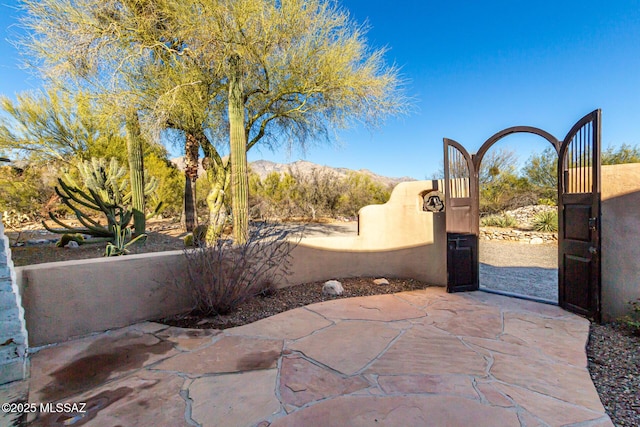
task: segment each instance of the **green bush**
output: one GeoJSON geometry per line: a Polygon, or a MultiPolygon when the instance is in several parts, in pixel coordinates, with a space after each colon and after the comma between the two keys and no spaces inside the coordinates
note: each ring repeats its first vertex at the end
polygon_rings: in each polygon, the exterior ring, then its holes
{"type": "Polygon", "coordinates": [[[557,202],[554,199],[550,198],[539,198],[537,204],[540,205],[553,206],[557,206],[557,202]]]}
{"type": "Polygon", "coordinates": [[[81,245],[84,243],[84,239],[82,235],[77,233],[75,234],[63,234],[60,239],[56,244],[56,247],[65,247],[70,241],[74,241],[79,244],[77,245],[81,245]]]}
{"type": "Polygon", "coordinates": [[[309,217],[315,219],[321,217],[356,216],[360,208],[368,205],[385,203],[389,199],[391,191],[384,185],[373,180],[369,175],[358,172],[352,172],[341,178],[334,172],[315,169],[308,173],[304,174],[294,170],[281,174],[277,172],[273,172],[261,180],[257,175],[253,174],[249,177],[250,195],[250,206],[253,217],[281,218],[300,217],[309,217]]]}
{"type": "Polygon", "coordinates": [[[20,218],[20,221],[26,220],[34,221],[47,215],[43,208],[55,193],[49,179],[50,169],[55,168],[51,165],[43,164],[30,164],[21,169],[17,169],[10,166],[4,166],[0,167],[0,188],[2,189],[0,199],[0,212],[6,212],[14,218],[20,218]]]}
{"type": "Polygon", "coordinates": [[[481,218],[481,226],[491,226],[503,228],[510,228],[517,227],[518,223],[516,219],[510,215],[504,213],[499,215],[491,215],[481,218]]]}
{"type": "Polygon", "coordinates": [[[165,217],[170,216],[180,216],[182,209],[182,203],[184,192],[184,174],[180,171],[168,160],[155,153],[150,153],[144,157],[144,165],[149,177],[154,177],[159,183],[154,195],[154,200],[150,203],[151,207],[155,207],[160,200],[163,204],[162,213],[165,217]]]}
{"type": "Polygon", "coordinates": [[[545,211],[537,214],[534,218],[532,224],[534,230],[542,232],[558,232],[558,215],[557,211],[545,211]]]}

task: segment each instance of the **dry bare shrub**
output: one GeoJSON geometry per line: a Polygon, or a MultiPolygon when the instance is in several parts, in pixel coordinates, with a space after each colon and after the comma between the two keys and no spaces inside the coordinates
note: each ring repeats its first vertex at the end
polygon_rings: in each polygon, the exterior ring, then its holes
{"type": "Polygon", "coordinates": [[[225,314],[233,311],[246,300],[256,296],[268,294],[275,291],[278,281],[290,274],[291,254],[302,236],[303,228],[299,227],[294,228],[266,222],[255,222],[250,225],[249,235],[246,243],[236,244],[230,239],[219,239],[212,245],[201,244],[194,249],[185,249],[187,269],[187,285],[191,290],[196,310],[204,314],[212,315],[225,314]]]}

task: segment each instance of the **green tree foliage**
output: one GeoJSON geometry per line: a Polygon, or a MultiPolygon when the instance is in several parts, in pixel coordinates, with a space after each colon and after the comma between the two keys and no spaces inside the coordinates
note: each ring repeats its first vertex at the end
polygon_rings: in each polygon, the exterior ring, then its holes
{"type": "Polygon", "coordinates": [[[301,217],[316,219],[322,217],[357,216],[358,211],[363,207],[368,205],[385,203],[390,198],[390,189],[379,183],[372,180],[370,176],[359,172],[352,172],[344,177],[339,177],[334,172],[315,169],[305,175],[295,170],[282,174],[274,171],[261,180],[257,174],[250,174],[250,211],[254,217],[281,218],[301,217]]]}
{"type": "MultiPolygon", "coordinates": [[[[330,131],[363,122],[375,127],[386,115],[404,111],[407,106],[397,69],[383,64],[384,50],[370,50],[366,44],[364,28],[351,20],[347,12],[332,2],[321,0],[292,0],[284,2],[260,0],[227,0],[202,2],[179,0],[106,2],[99,0],[25,0],[28,16],[25,22],[33,34],[27,44],[44,64],[43,69],[51,75],[70,74],[107,91],[114,97],[119,89],[123,99],[133,99],[135,105],[154,107],[162,103],[161,111],[180,111],[189,98],[180,94],[199,86],[205,87],[206,123],[202,127],[210,132],[212,142],[227,141],[231,154],[228,171],[231,175],[235,238],[240,242],[246,238],[248,185],[246,166],[246,152],[259,141],[275,146],[281,144],[300,144],[329,138],[330,131]],[[175,69],[174,75],[187,76],[169,90],[161,84],[170,69],[175,69]]],[[[215,173],[219,181],[227,182],[223,174],[215,173]]]]}
{"type": "Polygon", "coordinates": [[[537,203],[538,197],[528,181],[525,177],[519,177],[512,173],[500,174],[500,177],[495,179],[489,184],[480,187],[480,210],[481,214],[490,214],[499,212],[537,203]]]}
{"type": "Polygon", "coordinates": [[[524,177],[528,179],[533,188],[538,194],[538,199],[547,199],[557,203],[557,170],[558,156],[556,152],[552,147],[548,147],[538,154],[534,154],[528,159],[521,172],[524,177]]]}
{"type": "MultiPolygon", "coordinates": [[[[121,163],[127,163],[127,144],[121,124],[99,111],[100,106],[81,93],[71,97],[66,92],[49,91],[20,94],[15,101],[5,98],[0,100],[2,108],[6,114],[0,116],[0,153],[10,153],[18,158],[18,164],[24,165],[22,174],[8,168],[2,179],[7,181],[7,190],[12,193],[0,202],[5,210],[15,210],[32,219],[39,219],[55,206],[47,206],[54,194],[55,177],[63,174],[63,169],[80,161],[95,157],[108,158],[114,157],[121,163]],[[37,202],[30,196],[38,192],[37,202]]],[[[165,214],[174,215],[179,213],[182,194],[180,172],[167,159],[168,153],[161,145],[144,142],[143,153],[148,174],[158,180],[157,199],[164,201],[165,214]]]]}
{"type": "Polygon", "coordinates": [[[358,212],[363,206],[375,204],[382,204],[388,202],[390,195],[390,189],[373,180],[370,176],[363,173],[355,172],[350,172],[344,180],[344,184],[345,190],[339,199],[338,208],[343,215],[351,217],[356,216],[358,212]]]}
{"type": "Polygon", "coordinates": [[[611,146],[602,152],[601,161],[603,165],[610,165],[632,163],[640,163],[640,146],[631,146],[627,144],[623,144],[618,147],[611,146]]]}
{"type": "Polygon", "coordinates": [[[0,106],[5,114],[0,115],[0,153],[13,153],[12,157],[27,158],[31,161],[54,160],[70,163],[77,159],[87,160],[99,153],[92,152],[97,148],[105,150],[114,144],[115,140],[121,138],[115,124],[106,119],[99,111],[99,106],[86,95],[80,92],[72,96],[65,92],[50,89],[45,91],[35,92],[27,92],[17,95],[15,102],[7,97],[0,97],[0,106]]]}
{"type": "Polygon", "coordinates": [[[536,197],[528,179],[524,177],[519,177],[517,173],[517,166],[518,158],[513,151],[501,149],[497,150],[489,150],[483,159],[479,173],[480,183],[480,214],[492,214],[522,206],[536,203],[536,197]]]}
{"type": "Polygon", "coordinates": [[[12,225],[17,225],[21,222],[26,221],[31,221],[39,219],[46,215],[44,207],[53,194],[53,186],[46,166],[40,167],[28,165],[21,169],[16,168],[9,166],[0,166],[0,188],[2,188],[2,195],[0,198],[0,210],[3,214],[3,220],[12,222],[12,225]]]}

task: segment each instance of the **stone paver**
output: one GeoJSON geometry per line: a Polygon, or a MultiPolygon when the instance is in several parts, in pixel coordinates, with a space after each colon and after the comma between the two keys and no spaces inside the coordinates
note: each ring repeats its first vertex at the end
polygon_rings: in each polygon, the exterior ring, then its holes
{"type": "Polygon", "coordinates": [[[384,354],[379,357],[368,369],[368,373],[395,374],[468,374],[480,376],[485,376],[487,369],[487,360],[479,353],[467,347],[459,338],[427,325],[420,327],[414,327],[408,331],[384,354]]]}
{"type": "Polygon", "coordinates": [[[378,383],[385,394],[413,394],[430,393],[446,395],[456,395],[458,396],[477,399],[478,395],[473,386],[472,377],[467,375],[421,375],[380,375],[378,378],[378,383]]]}
{"type": "Polygon", "coordinates": [[[604,410],[592,381],[586,368],[578,368],[565,363],[549,363],[545,361],[534,360],[530,358],[526,359],[516,357],[503,355],[496,355],[490,373],[497,379],[503,382],[516,385],[540,393],[597,411],[604,410]]]}
{"type": "Polygon", "coordinates": [[[415,426],[611,426],[586,368],[585,344],[588,336],[588,321],[556,307],[484,293],[447,294],[442,288],[371,297],[335,300],[300,308],[252,324],[223,331],[178,329],[148,322],[43,349],[31,356],[30,402],[87,402],[92,410],[84,414],[39,414],[33,422],[34,426],[54,425],[61,420],[67,425],[103,426],[107,425],[304,426],[415,426]]]}
{"type": "Polygon", "coordinates": [[[280,403],[274,393],[278,373],[276,369],[270,369],[261,371],[254,371],[210,377],[196,379],[189,387],[189,397],[193,401],[191,418],[204,426],[228,427],[247,426],[254,425],[265,419],[269,418],[280,411],[280,403]]]}
{"type": "Polygon", "coordinates": [[[175,345],[177,349],[184,351],[189,351],[204,347],[212,343],[215,336],[221,334],[221,331],[208,329],[191,329],[174,327],[170,327],[160,331],[156,332],[156,336],[161,339],[169,341],[175,345]]]}
{"type": "Polygon", "coordinates": [[[329,319],[342,319],[388,321],[403,320],[424,317],[425,312],[398,298],[394,298],[387,295],[376,295],[378,296],[361,297],[351,298],[350,303],[345,305],[339,300],[329,301],[312,305],[309,309],[320,314],[329,319]]]}
{"type": "Polygon", "coordinates": [[[318,330],[334,324],[320,315],[311,311],[304,309],[288,311],[253,323],[229,329],[225,331],[228,334],[252,336],[294,340],[304,337],[318,330]]]}
{"type": "Polygon", "coordinates": [[[64,399],[97,387],[110,380],[121,377],[178,353],[170,342],[164,341],[152,335],[125,329],[107,334],[95,335],[87,338],[58,346],[46,348],[31,356],[30,401],[35,402],[48,402],[64,399]]]}
{"type": "Polygon", "coordinates": [[[282,340],[257,339],[235,336],[225,336],[209,347],[187,353],[181,354],[154,366],[158,370],[183,372],[191,376],[198,376],[206,374],[235,372],[274,368],[282,350],[282,340]]]}
{"type": "Polygon", "coordinates": [[[478,401],[456,397],[442,396],[373,397],[357,396],[342,396],[301,410],[286,417],[276,420],[270,427],[327,426],[347,426],[354,427],[387,426],[391,427],[404,426],[443,426],[510,427],[519,425],[517,415],[514,411],[502,408],[483,405],[478,401]]]}
{"type": "Polygon", "coordinates": [[[496,388],[508,396],[530,413],[541,419],[546,423],[552,426],[560,426],[593,420],[602,418],[602,411],[592,411],[576,405],[522,388],[500,384],[496,384],[496,388]]]}
{"type": "MultiPolygon", "coordinates": [[[[145,370],[141,370],[131,375],[102,385],[85,393],[63,400],[70,403],[77,402],[86,402],[86,413],[76,414],[77,424],[84,420],[89,425],[116,426],[187,426],[185,415],[186,404],[183,398],[179,395],[184,380],[176,375],[165,375],[145,370]]],[[[70,425],[74,425],[68,419],[68,414],[60,413],[47,413],[30,426],[40,426],[44,427],[70,425]]]]}
{"type": "Polygon", "coordinates": [[[398,336],[399,332],[382,322],[352,321],[344,321],[290,344],[289,349],[299,351],[307,356],[344,374],[351,375],[362,369],[373,360],[398,336]]]}
{"type": "Polygon", "coordinates": [[[308,403],[324,399],[331,396],[338,396],[344,394],[350,394],[356,391],[369,387],[369,383],[364,379],[360,377],[345,378],[329,370],[313,364],[299,356],[290,356],[283,358],[280,373],[280,396],[284,404],[300,407],[308,403]]]}

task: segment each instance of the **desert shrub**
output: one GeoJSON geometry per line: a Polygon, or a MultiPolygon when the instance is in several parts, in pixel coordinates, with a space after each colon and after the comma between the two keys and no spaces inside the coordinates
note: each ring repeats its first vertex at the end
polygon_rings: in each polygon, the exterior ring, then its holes
{"type": "Polygon", "coordinates": [[[297,242],[290,238],[296,230],[265,222],[251,223],[247,241],[242,244],[235,244],[231,239],[218,239],[215,244],[198,246],[194,249],[184,249],[187,268],[187,279],[186,284],[192,291],[195,309],[202,313],[212,315],[225,314],[233,311],[245,301],[258,295],[273,292],[278,281],[289,274],[291,253],[297,242]]]}
{"type": "MultiPolygon", "coordinates": [[[[46,215],[46,212],[42,212],[42,208],[54,194],[53,189],[48,179],[48,174],[50,165],[44,164],[30,164],[20,169],[9,166],[4,166],[0,167],[0,188],[2,188],[2,194],[0,198],[0,212],[7,212],[7,217],[10,216],[19,222],[36,220],[46,215]]],[[[9,217],[4,219],[8,221],[9,217]]]]}
{"type": "Polygon", "coordinates": [[[553,206],[557,206],[557,204],[556,200],[549,198],[539,198],[537,204],[538,205],[553,206]]]}
{"type": "Polygon", "coordinates": [[[535,204],[540,197],[531,186],[527,178],[517,176],[511,173],[504,173],[499,175],[489,182],[480,184],[480,212],[484,214],[493,214],[520,207],[535,204]]]}
{"type": "Polygon", "coordinates": [[[518,223],[516,219],[510,215],[502,213],[504,214],[497,215],[497,214],[486,216],[481,219],[481,226],[491,226],[503,228],[517,227],[518,223]]]}
{"type": "Polygon", "coordinates": [[[144,157],[144,165],[149,177],[155,178],[158,182],[158,186],[155,192],[154,197],[150,206],[155,207],[160,200],[163,204],[162,213],[165,217],[170,216],[180,216],[182,209],[182,202],[184,194],[184,174],[178,170],[176,166],[164,157],[160,156],[155,153],[150,153],[144,157]]]}
{"type": "Polygon", "coordinates": [[[375,182],[370,176],[360,172],[350,172],[344,180],[346,191],[340,196],[338,208],[341,215],[352,217],[357,215],[359,210],[363,207],[369,205],[386,203],[389,199],[391,193],[390,189],[378,182],[375,182]]]}
{"type": "Polygon", "coordinates": [[[533,229],[537,231],[544,232],[558,232],[558,215],[557,211],[544,211],[535,215],[532,222],[533,229]]]}
{"type": "Polygon", "coordinates": [[[249,179],[250,193],[250,206],[253,217],[281,218],[298,217],[309,217],[314,219],[322,217],[355,216],[360,208],[367,205],[384,203],[390,198],[390,188],[373,180],[370,176],[360,172],[352,172],[342,178],[336,172],[314,169],[307,173],[303,173],[297,170],[291,170],[283,174],[276,172],[271,173],[261,180],[258,175],[252,174],[249,179]]]}
{"type": "Polygon", "coordinates": [[[631,305],[631,313],[622,319],[623,323],[627,325],[634,333],[640,335],[640,299],[628,303],[631,305]]]}

